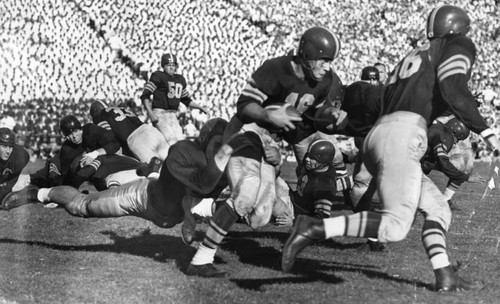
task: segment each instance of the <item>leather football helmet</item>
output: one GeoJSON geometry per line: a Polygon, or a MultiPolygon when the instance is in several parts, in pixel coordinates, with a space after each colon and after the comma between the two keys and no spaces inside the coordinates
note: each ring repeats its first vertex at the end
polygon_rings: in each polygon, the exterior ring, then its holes
{"type": "Polygon", "coordinates": [[[368,66],[362,69],[361,77],[361,80],[372,80],[379,81],[380,79],[380,74],[378,69],[373,66],[368,66]]]}
{"type": "Polygon", "coordinates": [[[462,123],[459,119],[455,118],[451,118],[446,124],[446,127],[450,130],[454,137],[458,140],[463,140],[467,138],[470,134],[470,129],[462,123]]]}
{"type": "Polygon", "coordinates": [[[168,64],[173,64],[178,65],[178,63],[177,56],[173,54],[169,53],[166,53],[162,55],[161,60],[161,65],[162,67],[168,64]]]}
{"type": "Polygon", "coordinates": [[[225,119],[221,118],[212,118],[214,119],[210,119],[204,124],[199,133],[198,140],[200,144],[204,151],[208,145],[208,143],[213,136],[218,135],[223,135],[225,129],[228,124],[228,123],[225,119]]]}
{"type": "Polygon", "coordinates": [[[325,139],[317,139],[310,144],[307,151],[306,157],[313,159],[320,164],[324,166],[329,164],[333,161],[335,154],[335,149],[333,143],[325,139]]]}
{"type": "Polygon", "coordinates": [[[303,60],[315,60],[322,59],[331,60],[335,59],[338,55],[341,47],[340,41],[334,33],[327,29],[323,27],[312,27],[304,32],[300,40],[298,50],[298,56],[303,60]]]}
{"type": "Polygon", "coordinates": [[[73,115],[68,115],[64,117],[63,117],[60,122],[60,130],[64,136],[68,136],[76,130],[82,128],[81,124],[77,118],[73,115]]]}
{"type": "Polygon", "coordinates": [[[106,103],[104,101],[100,100],[97,100],[93,102],[90,107],[90,114],[94,122],[95,123],[98,117],[102,110],[106,109],[108,107],[106,103]]]}
{"type": "Polygon", "coordinates": [[[465,35],[469,32],[470,28],[470,19],[467,14],[464,10],[458,7],[450,5],[442,5],[433,9],[429,15],[427,21],[427,35],[428,39],[442,37],[448,34],[458,34],[465,35]]]}
{"type": "Polygon", "coordinates": [[[455,137],[452,132],[451,130],[445,128],[443,133],[441,135],[441,141],[444,147],[446,153],[448,153],[452,148],[455,143],[455,137]]]}
{"type": "Polygon", "coordinates": [[[15,144],[15,133],[11,130],[7,128],[3,127],[4,128],[0,128],[0,144],[3,145],[13,147],[15,144]]]}

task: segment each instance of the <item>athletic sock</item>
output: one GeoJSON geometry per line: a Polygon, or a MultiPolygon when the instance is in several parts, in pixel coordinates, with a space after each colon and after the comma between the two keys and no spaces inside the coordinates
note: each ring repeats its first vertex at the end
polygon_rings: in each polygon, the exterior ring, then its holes
{"type": "Polygon", "coordinates": [[[38,191],[37,195],[37,199],[41,202],[49,202],[50,200],[49,195],[49,191],[50,193],[51,188],[40,188],[38,191]]]}
{"type": "Polygon", "coordinates": [[[364,237],[371,237],[376,238],[378,235],[378,229],[380,225],[381,218],[381,214],[377,212],[364,211],[347,216],[336,217],[323,220],[325,225],[325,232],[326,238],[331,238],[337,236],[364,237]]]}
{"type": "Polygon", "coordinates": [[[212,219],[210,220],[209,227],[206,232],[204,238],[190,264],[196,265],[211,264],[213,262],[217,247],[219,246],[231,227],[239,217],[237,213],[226,203],[216,211],[212,219]]]}
{"type": "Polygon", "coordinates": [[[450,264],[446,248],[446,242],[445,231],[443,227],[438,223],[434,221],[425,220],[422,230],[422,241],[430,261],[433,269],[437,269],[448,266],[450,264]]]}

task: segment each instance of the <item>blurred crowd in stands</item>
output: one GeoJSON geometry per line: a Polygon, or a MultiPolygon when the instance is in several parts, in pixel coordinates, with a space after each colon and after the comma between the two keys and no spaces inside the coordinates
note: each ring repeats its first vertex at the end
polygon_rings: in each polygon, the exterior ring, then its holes
{"type": "MultiPolygon", "coordinates": [[[[235,113],[235,102],[247,78],[265,59],[286,53],[297,46],[297,39],[306,28],[317,25],[328,27],[338,34],[342,43],[341,55],[334,62],[334,67],[345,85],[358,80],[362,68],[380,61],[391,69],[408,50],[425,42],[425,21],[429,8],[440,2],[436,0],[371,1],[365,0],[331,1],[317,0],[295,1],[234,0],[230,1],[146,0],[131,1],[121,0],[71,0],[21,1],[7,0],[0,2],[0,10],[4,13],[0,23],[0,64],[2,71],[0,75],[0,124],[13,127],[20,142],[32,151],[35,157],[50,157],[62,142],[58,129],[58,119],[67,114],[76,114],[84,123],[89,121],[89,104],[96,99],[102,99],[113,105],[125,105],[133,108],[146,120],[138,98],[149,75],[158,68],[161,55],[168,51],[178,55],[180,62],[179,72],[187,79],[188,89],[195,100],[211,110],[208,115],[182,108],[178,116],[187,136],[194,136],[208,117],[222,117],[228,119],[235,113]]],[[[499,129],[499,78],[500,62],[495,54],[500,53],[500,24],[499,1],[475,0],[447,1],[466,9],[473,20],[470,34],[477,47],[477,59],[470,84],[471,91],[478,93],[481,111],[494,129],[499,129]]],[[[483,142],[475,135],[474,140],[478,158],[488,154],[483,142]]]]}

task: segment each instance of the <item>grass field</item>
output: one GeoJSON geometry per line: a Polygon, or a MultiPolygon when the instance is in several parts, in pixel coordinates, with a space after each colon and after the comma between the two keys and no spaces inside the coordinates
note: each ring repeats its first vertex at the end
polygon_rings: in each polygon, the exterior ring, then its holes
{"type": "MultiPolygon", "coordinates": [[[[160,229],[146,221],[136,218],[98,219],[83,219],[70,216],[62,209],[48,209],[38,205],[28,205],[9,211],[0,211],[0,304],[11,303],[298,303],[500,303],[500,218],[498,189],[494,189],[491,195],[480,201],[485,185],[465,184],[455,197],[456,205],[448,238],[451,261],[460,264],[460,272],[467,277],[483,281],[484,287],[478,291],[442,294],[430,290],[434,280],[433,274],[420,240],[422,217],[418,215],[407,238],[400,243],[390,244],[385,252],[371,253],[362,239],[339,238],[317,243],[305,249],[298,259],[292,273],[283,273],[280,269],[281,249],[291,229],[269,225],[255,232],[245,225],[237,224],[227,237],[216,259],[216,266],[230,273],[229,277],[222,279],[206,279],[187,276],[183,273],[196,249],[185,245],[180,239],[180,224],[173,229],[160,229]]],[[[349,213],[339,199],[335,207],[335,215],[349,213]]],[[[442,188],[445,182],[444,175],[434,172],[432,177],[442,188]]],[[[477,172],[487,173],[487,163],[475,163],[477,172]]],[[[206,225],[202,224],[198,227],[199,238],[203,235],[206,225]]],[[[284,176],[291,179],[292,171],[287,167],[284,176]]]]}

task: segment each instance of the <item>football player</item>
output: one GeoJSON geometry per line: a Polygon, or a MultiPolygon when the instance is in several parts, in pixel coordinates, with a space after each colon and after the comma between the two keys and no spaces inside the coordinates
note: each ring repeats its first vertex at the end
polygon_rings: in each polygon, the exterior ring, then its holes
{"type": "MultiPolygon", "coordinates": [[[[284,224],[290,218],[282,217],[278,209],[288,206],[289,196],[287,191],[284,200],[276,199],[276,195],[283,193],[278,187],[282,185],[278,182],[277,188],[277,172],[281,163],[281,154],[268,130],[259,127],[255,124],[243,125],[242,130],[238,133],[248,138],[252,145],[233,153],[228,163],[226,176],[231,190],[230,197],[216,210],[210,222],[204,238],[200,244],[187,269],[185,274],[206,277],[220,277],[225,276],[226,272],[220,271],[214,267],[213,262],[218,247],[234,223],[241,218],[254,229],[261,227],[269,223],[274,214],[278,223],[284,224]]],[[[182,232],[194,231],[194,227],[185,227],[190,221],[185,219],[182,232]]],[[[184,232],[182,237],[188,243],[192,242],[192,237],[186,237],[184,232]]],[[[190,204],[185,210],[188,211],[194,204],[190,204]]],[[[288,211],[288,215],[292,216],[292,211],[288,211]]],[[[286,209],[281,211],[286,214],[286,209]]]]}
{"type": "Polygon", "coordinates": [[[128,109],[121,107],[109,107],[102,101],[96,101],[91,104],[90,113],[93,123],[106,129],[111,129],[119,141],[125,154],[129,154],[144,163],[150,162],[153,157],[157,157],[163,162],[168,154],[169,145],[159,130],[148,124],[143,123],[133,112],[128,109]],[[130,154],[125,152],[130,150],[130,154]]]}
{"type": "Polygon", "coordinates": [[[473,166],[472,149],[463,149],[463,146],[459,145],[460,141],[466,140],[470,134],[470,130],[461,122],[456,118],[451,118],[446,124],[436,121],[428,128],[428,147],[427,152],[421,160],[423,173],[428,175],[433,170],[438,170],[444,173],[449,179],[447,186],[443,194],[449,205],[453,208],[451,199],[460,186],[465,182],[476,183],[483,183],[486,181],[484,177],[476,174],[471,174],[473,166]]]}
{"type": "Polygon", "coordinates": [[[11,130],[7,128],[0,128],[0,199],[3,199],[6,195],[12,191],[18,181],[20,174],[29,161],[29,154],[24,148],[16,144],[15,133],[11,130]]]}
{"type": "Polygon", "coordinates": [[[292,192],[292,200],[296,214],[306,214],[321,219],[330,217],[331,208],[336,194],[336,171],[332,164],[335,152],[335,148],[329,140],[319,139],[311,143],[305,156],[303,162],[302,170],[297,181],[297,190],[292,192]]]}
{"type": "Polygon", "coordinates": [[[190,108],[198,109],[205,113],[209,112],[203,106],[192,100],[186,88],[186,79],[181,75],[176,73],[178,62],[176,54],[166,53],[161,56],[161,66],[164,71],[156,71],[152,73],[149,80],[146,84],[142,94],[140,98],[153,125],[161,131],[170,146],[177,141],[184,138],[182,128],[179,123],[177,117],[178,106],[181,102],[190,108]],[[150,96],[153,95],[152,102],[150,96]]]}
{"type": "Polygon", "coordinates": [[[374,66],[379,72],[379,85],[384,85],[387,78],[387,69],[386,65],[380,62],[378,62],[374,64],[374,66]]]}
{"type": "Polygon", "coordinates": [[[319,132],[314,125],[314,118],[317,110],[326,104],[334,107],[335,126],[340,126],[344,123],[345,113],[340,108],[343,93],[341,80],[331,67],[332,62],[339,55],[341,45],[337,35],[323,27],[313,27],[302,33],[297,51],[291,52],[287,55],[266,60],[252,75],[243,90],[237,102],[237,117],[243,123],[254,123],[273,132],[279,130],[283,139],[293,146],[297,164],[301,163],[311,142],[317,139],[326,139],[331,141],[337,149],[333,162],[338,174],[337,190],[341,191],[351,189],[352,179],[347,173],[347,169],[335,135],[319,132]],[[302,119],[287,114],[286,110],[289,105],[293,106],[299,114],[302,114],[302,119]],[[283,106],[275,111],[268,111],[264,109],[271,105],[283,106]]]}
{"type": "Polygon", "coordinates": [[[62,176],[70,175],[72,181],[68,184],[77,187],[84,181],[91,181],[100,190],[136,179],[141,178],[134,172],[142,164],[133,158],[116,154],[120,149],[120,144],[111,130],[107,130],[92,123],[89,123],[82,126],[78,119],[73,115],[69,115],[62,118],[60,122],[60,130],[67,139],[63,143],[59,152],[59,156],[60,166],[59,171],[62,176]]]}
{"type": "Polygon", "coordinates": [[[418,209],[423,215],[422,242],[431,264],[436,280],[436,291],[451,291],[481,288],[479,283],[466,280],[455,271],[449,261],[445,235],[451,221],[451,212],[446,200],[435,184],[422,171],[420,161],[427,148],[427,127],[448,108],[472,131],[482,136],[492,146],[496,156],[500,155],[500,142],[491,129],[488,129],[476,106],[475,100],[467,85],[475,58],[475,45],[466,35],[470,29],[470,20],[466,12],[459,7],[448,5],[441,5],[432,9],[427,19],[427,31],[428,43],[410,52],[392,71],[382,95],[382,114],[365,139],[363,146],[363,160],[369,172],[376,177],[378,193],[382,203],[382,212],[364,211],[350,215],[320,220],[305,216],[298,217],[293,230],[283,249],[282,267],[285,272],[290,270],[299,252],[314,240],[343,236],[358,237],[375,237],[382,243],[402,241],[409,231],[418,209]]]}
{"type": "Polygon", "coordinates": [[[121,186],[89,194],[83,194],[73,187],[69,186],[60,186],[49,188],[40,188],[35,187],[27,188],[17,192],[13,192],[6,196],[2,203],[9,210],[28,203],[52,201],[63,206],[70,215],[81,217],[98,217],[103,218],[127,216],[136,216],[150,221],[161,228],[170,228],[181,222],[183,218],[182,200],[187,196],[195,196],[200,200],[204,197],[217,197],[222,189],[218,185],[231,155],[250,143],[242,136],[236,135],[226,142],[222,142],[222,133],[228,121],[218,118],[210,120],[203,126],[197,141],[183,140],[178,142],[171,147],[171,151],[164,163],[159,179],[140,179],[121,186]]]}

